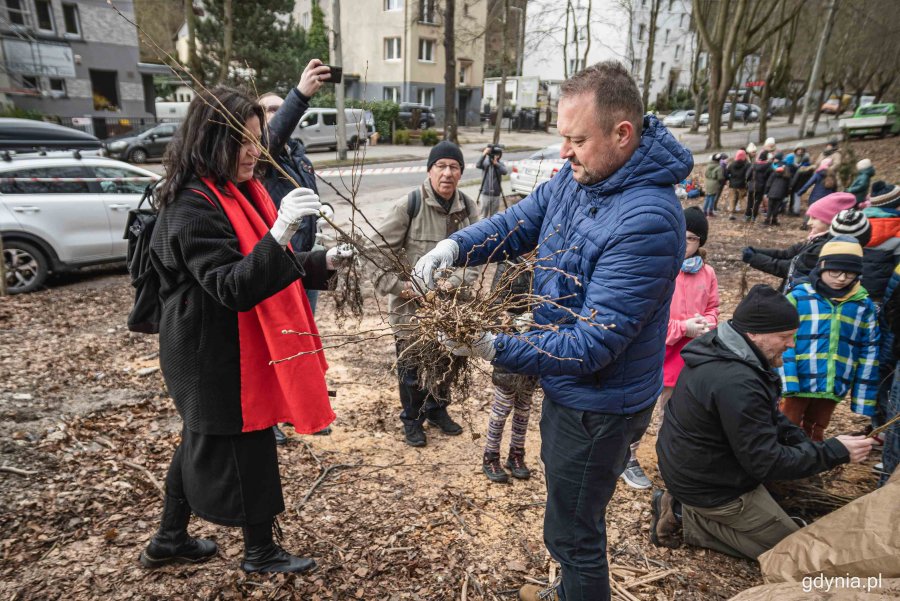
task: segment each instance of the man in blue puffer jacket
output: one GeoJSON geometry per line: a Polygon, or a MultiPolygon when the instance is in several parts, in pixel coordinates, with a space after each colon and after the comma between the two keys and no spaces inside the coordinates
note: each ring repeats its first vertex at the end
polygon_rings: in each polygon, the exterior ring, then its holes
{"type": "Polygon", "coordinates": [[[627,461],[629,446],[647,426],[662,385],[662,369],[670,301],[685,249],[685,222],[673,186],[691,173],[693,158],[652,115],[644,117],[641,96],[626,68],[611,60],[585,69],[562,84],[557,128],[563,138],[561,156],[569,161],[560,172],[514,207],[453,234],[418,262],[413,273],[425,286],[433,286],[435,272],[451,265],[476,264],[522,255],[537,247],[538,261],[544,268],[535,270],[533,292],[570,310],[548,302],[533,310],[537,325],[559,325],[558,332],[542,328],[520,336],[484,333],[474,343],[445,342],[455,354],[479,356],[516,373],[539,375],[545,396],[540,426],[548,495],[544,526],[545,544],[561,566],[561,584],[545,594],[528,584],[520,592],[520,599],[602,600],[610,597],[606,551],[605,510],[627,461]],[[576,320],[570,311],[585,318],[576,320]]]}

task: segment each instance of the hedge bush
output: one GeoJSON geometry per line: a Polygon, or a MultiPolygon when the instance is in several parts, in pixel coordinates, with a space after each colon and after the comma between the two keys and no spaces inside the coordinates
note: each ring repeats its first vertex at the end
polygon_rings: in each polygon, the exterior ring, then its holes
{"type": "Polygon", "coordinates": [[[436,130],[432,129],[427,129],[422,131],[421,136],[421,140],[423,145],[428,146],[433,146],[437,144],[439,140],[439,136],[436,130]]]}

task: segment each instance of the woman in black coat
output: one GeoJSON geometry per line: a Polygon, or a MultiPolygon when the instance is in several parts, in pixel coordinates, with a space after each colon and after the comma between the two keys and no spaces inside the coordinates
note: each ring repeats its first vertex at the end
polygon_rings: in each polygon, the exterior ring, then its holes
{"type": "Polygon", "coordinates": [[[191,513],[217,524],[243,527],[245,551],[241,567],[248,572],[303,572],[316,566],[314,560],[288,554],[272,540],[276,515],[284,510],[272,424],[290,420],[301,432],[315,432],[333,421],[324,374],[327,368],[304,287],[325,288],[339,250],[295,254],[288,243],[303,218],[320,213],[319,196],[302,187],[285,195],[278,210],[256,177],[264,119],[262,108],[239,90],[222,87],[198,95],[164,156],[167,178],[158,193],[159,216],[153,233],[150,256],[161,283],[160,362],[166,385],[183,421],[182,436],[166,477],[166,494],[160,528],[141,555],[140,562],[150,568],[174,562],[206,560],[216,554],[215,542],[189,537],[187,527],[191,513]],[[283,335],[284,329],[310,333],[306,336],[283,335]],[[296,359],[275,364],[271,361],[296,355],[296,359]]]}

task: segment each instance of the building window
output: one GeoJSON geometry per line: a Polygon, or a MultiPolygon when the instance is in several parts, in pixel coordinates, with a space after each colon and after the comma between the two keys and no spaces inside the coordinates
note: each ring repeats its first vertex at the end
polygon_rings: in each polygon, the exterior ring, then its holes
{"type": "Polygon", "coordinates": [[[665,30],[664,40],[664,44],[668,44],[670,34],[670,30],[668,29],[665,30]]]}
{"type": "Polygon", "coordinates": [[[37,26],[39,30],[46,32],[55,32],[54,22],[53,17],[51,4],[49,0],[35,0],[35,6],[37,26]]]}
{"type": "Polygon", "coordinates": [[[419,103],[427,106],[432,107],[434,103],[434,96],[435,88],[419,88],[417,91],[417,99],[419,103]]]}
{"type": "Polygon", "coordinates": [[[419,4],[420,18],[420,22],[424,23],[435,24],[435,4],[434,0],[420,0],[419,4]]]}
{"type": "Polygon", "coordinates": [[[40,83],[38,77],[32,76],[23,75],[22,80],[23,88],[27,90],[34,91],[40,91],[40,83]]]}
{"type": "Polygon", "coordinates": [[[584,69],[585,64],[584,59],[569,59],[568,61],[569,71],[570,75],[579,72],[584,69]]]}
{"type": "Polygon", "coordinates": [[[26,25],[26,11],[23,5],[23,0],[6,0],[7,13],[10,24],[23,26],[26,25]]]}
{"type": "Polygon", "coordinates": [[[659,77],[663,77],[665,71],[666,65],[665,61],[660,64],[659,77]]]}
{"type": "Polygon", "coordinates": [[[99,111],[103,110],[116,111],[120,110],[119,101],[119,97],[116,71],[109,71],[95,70],[91,69],[89,72],[92,90],[94,110],[99,111]]]}
{"type": "Polygon", "coordinates": [[[458,83],[465,86],[469,85],[470,76],[472,69],[472,63],[464,61],[460,61],[459,74],[459,78],[458,83]]]}
{"type": "Polygon", "coordinates": [[[308,29],[310,25],[310,13],[308,12],[304,12],[301,17],[301,25],[304,29],[308,29]]]}
{"type": "Polygon", "coordinates": [[[643,41],[646,29],[646,28],[645,24],[640,24],[639,27],[638,37],[638,41],[643,41]]]}
{"type": "Polygon", "coordinates": [[[67,96],[66,91],[65,80],[60,78],[49,78],[51,96],[57,98],[63,98],[67,96]]]}
{"type": "Polygon", "coordinates": [[[635,59],[633,65],[633,74],[637,77],[641,75],[641,59],[635,59]]]}
{"type": "Polygon", "coordinates": [[[674,56],[676,60],[680,58],[681,56],[682,45],[676,45],[675,50],[675,54],[674,56]]]}
{"type": "Polygon", "coordinates": [[[435,48],[436,44],[435,40],[423,39],[419,39],[419,53],[418,60],[424,62],[435,62],[435,48]]]}
{"type": "Polygon", "coordinates": [[[77,5],[71,4],[62,4],[66,35],[81,36],[79,13],[77,5]]]}
{"type": "Polygon", "coordinates": [[[403,6],[403,0],[384,0],[384,11],[391,11],[402,10],[403,6]]]}
{"type": "Polygon", "coordinates": [[[385,38],[385,60],[397,60],[401,59],[401,37],[393,37],[391,38],[385,38]]]}
{"type": "Polygon", "coordinates": [[[398,103],[400,102],[400,87],[385,87],[383,90],[383,100],[390,101],[398,103]]]}

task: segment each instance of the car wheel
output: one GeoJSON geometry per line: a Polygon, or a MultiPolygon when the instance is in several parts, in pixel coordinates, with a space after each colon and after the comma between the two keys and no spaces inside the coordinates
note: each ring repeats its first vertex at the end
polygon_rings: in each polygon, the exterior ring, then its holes
{"type": "Polygon", "coordinates": [[[354,136],[349,140],[348,145],[348,149],[351,150],[355,150],[358,148],[359,144],[359,140],[357,136],[354,136]]]}
{"type": "Polygon", "coordinates": [[[4,243],[3,252],[3,259],[5,263],[7,291],[11,294],[16,294],[32,292],[41,286],[46,279],[49,271],[47,258],[37,247],[24,242],[13,240],[4,243]]]}
{"type": "Polygon", "coordinates": [[[148,156],[146,151],[142,149],[138,148],[131,151],[129,155],[129,162],[141,164],[146,163],[148,156]]]}

